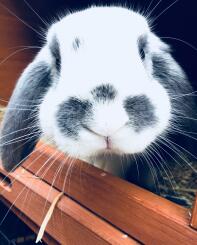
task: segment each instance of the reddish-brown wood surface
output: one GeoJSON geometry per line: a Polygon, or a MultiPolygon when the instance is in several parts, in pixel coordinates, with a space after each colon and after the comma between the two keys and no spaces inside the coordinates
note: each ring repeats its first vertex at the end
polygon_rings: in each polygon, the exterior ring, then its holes
{"type": "MultiPolygon", "coordinates": [[[[31,230],[37,234],[39,230],[39,226],[32,222],[32,220],[18,209],[14,206],[13,205],[11,209],[12,211],[12,212],[16,214],[20,219],[21,220],[28,225],[28,226],[31,230]]],[[[43,236],[43,239],[42,239],[46,244],[55,245],[59,245],[61,244],[54,239],[47,233],[45,232],[43,236]]],[[[10,203],[1,196],[0,197],[0,201],[4,203],[7,207],[9,207],[13,204],[10,203]]]]}
{"type": "Polygon", "coordinates": [[[43,42],[45,34],[43,30],[47,30],[50,23],[54,22],[54,18],[57,17],[56,13],[60,13],[63,9],[66,9],[67,1],[61,1],[61,8],[59,1],[49,1],[45,0],[39,1],[25,1],[33,8],[31,9],[24,1],[8,0],[0,0],[0,95],[1,103],[6,104],[2,100],[8,100],[11,94],[17,80],[20,75],[25,67],[28,65],[39,49],[34,46],[40,47],[43,42]],[[46,22],[47,24],[43,23],[46,22]]]}
{"type": "Polygon", "coordinates": [[[190,226],[196,229],[197,229],[197,197],[196,195],[196,199],[193,206],[192,216],[190,225],[192,225],[190,226]]]}
{"type": "MultiPolygon", "coordinates": [[[[134,240],[95,215],[66,196],[63,196],[54,210],[53,215],[46,228],[47,233],[61,244],[70,245],[80,244],[81,245],[103,245],[107,244],[124,245],[138,244],[134,240]]],[[[9,175],[12,185],[10,189],[5,187],[1,181],[0,188],[0,192],[3,197],[21,211],[37,225],[40,226],[45,215],[50,205],[59,192],[30,173],[21,167],[9,175]]],[[[6,175],[1,166],[0,168],[0,172],[6,175]]]]}
{"type": "Polygon", "coordinates": [[[54,149],[49,146],[45,147],[39,143],[37,149],[33,155],[28,159],[24,165],[28,170],[40,177],[45,174],[44,180],[52,184],[60,190],[62,190],[78,202],[125,232],[138,240],[146,244],[153,244],[153,240],[157,244],[194,244],[197,240],[197,232],[189,227],[189,214],[188,210],[167,200],[138,187],[117,178],[94,167],[88,165],[77,160],[67,160],[62,156],[55,160],[56,156],[51,157],[55,153],[54,149]],[[61,176],[54,182],[54,176],[61,163],[64,165],[61,171],[61,176]],[[69,169],[71,161],[74,167],[69,169]],[[67,182],[63,181],[67,175],[67,182]]]}
{"type": "Polygon", "coordinates": [[[36,41],[35,36],[36,33],[24,24],[22,21],[27,22],[34,26],[36,22],[37,16],[36,18],[24,3],[23,1],[5,0],[0,0],[0,63],[0,102],[4,104],[4,100],[8,100],[10,96],[15,85],[17,79],[22,71],[25,67],[31,60],[37,50],[28,46],[33,46],[37,45],[38,41],[36,41]],[[17,17],[21,18],[22,20],[17,19],[17,17]]]}

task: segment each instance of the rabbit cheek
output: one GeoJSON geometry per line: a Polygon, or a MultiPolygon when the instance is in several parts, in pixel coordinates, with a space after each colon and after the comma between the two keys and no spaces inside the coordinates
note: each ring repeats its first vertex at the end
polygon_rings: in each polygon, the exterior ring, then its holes
{"type": "Polygon", "coordinates": [[[88,100],[84,100],[78,99],[74,97],[70,97],[68,100],[60,104],[59,108],[57,112],[57,123],[60,130],[63,135],[76,139],[78,138],[79,131],[86,125],[87,125],[92,116],[92,103],[88,100]]]}

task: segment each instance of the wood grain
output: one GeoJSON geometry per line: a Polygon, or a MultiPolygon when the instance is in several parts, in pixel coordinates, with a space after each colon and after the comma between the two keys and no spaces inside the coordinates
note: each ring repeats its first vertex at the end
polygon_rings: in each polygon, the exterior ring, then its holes
{"type": "Polygon", "coordinates": [[[196,199],[193,206],[192,216],[190,225],[192,226],[190,227],[194,227],[192,228],[197,229],[197,196],[196,194],[196,199]]]}
{"type": "MultiPolygon", "coordinates": [[[[134,240],[95,215],[66,196],[63,196],[53,212],[53,216],[48,224],[46,230],[53,238],[61,244],[72,245],[76,244],[85,245],[93,245],[91,244],[100,245],[110,244],[119,245],[125,245],[138,244],[134,240]]],[[[11,192],[9,192],[0,185],[0,191],[2,196],[11,203],[25,215],[31,219],[39,227],[50,205],[59,192],[58,191],[39,179],[21,167],[14,172],[10,174],[9,177],[12,183],[11,192]]],[[[1,166],[0,168],[0,172],[6,175],[1,166]]]]}
{"type": "Polygon", "coordinates": [[[32,156],[28,159],[24,165],[28,170],[40,177],[45,173],[44,179],[49,183],[53,183],[54,186],[60,190],[64,190],[65,193],[81,204],[122,230],[129,235],[146,244],[154,244],[151,242],[155,241],[155,244],[193,244],[197,239],[197,233],[189,227],[189,214],[188,210],[165,199],[113,176],[83,162],[76,160],[69,160],[62,156],[55,160],[52,156],[55,152],[53,148],[49,146],[45,147],[45,151],[43,154],[42,144],[41,142],[32,156]],[[55,174],[61,164],[64,164],[59,177],[54,181],[55,174]],[[71,162],[73,162],[73,169],[69,168],[71,162]],[[67,175],[67,182],[64,181],[67,175]],[[46,167],[43,165],[47,161],[46,167]]]}
{"type": "MultiPolygon", "coordinates": [[[[32,222],[28,216],[27,216],[14,206],[12,206],[11,211],[21,219],[19,220],[21,220],[36,234],[37,234],[39,230],[39,226],[32,222]]],[[[60,245],[60,243],[59,243],[55,240],[47,233],[45,231],[44,237],[43,235],[43,240],[46,244],[55,245],[60,245]]],[[[5,199],[1,196],[0,197],[0,201],[5,204],[8,208],[11,207],[12,204],[10,203],[5,199]]]]}

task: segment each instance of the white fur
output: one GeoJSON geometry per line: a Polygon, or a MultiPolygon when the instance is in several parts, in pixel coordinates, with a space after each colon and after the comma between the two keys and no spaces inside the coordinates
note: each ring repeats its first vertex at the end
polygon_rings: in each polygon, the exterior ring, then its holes
{"type": "MultiPolygon", "coordinates": [[[[149,56],[153,53],[161,53],[161,47],[165,46],[151,31],[145,18],[139,14],[127,9],[116,7],[95,7],[66,16],[60,21],[53,25],[49,30],[47,38],[47,45],[55,34],[60,44],[60,48],[62,63],[61,73],[57,84],[50,89],[44,98],[40,108],[39,117],[42,130],[44,135],[51,136],[55,140],[57,147],[66,153],[88,161],[93,164],[106,169],[115,174],[120,175],[120,168],[106,167],[102,164],[104,159],[98,159],[94,162],[94,155],[105,151],[106,144],[103,136],[111,136],[113,153],[129,154],[142,152],[168,127],[171,116],[171,109],[169,96],[163,86],[156,80],[152,76],[152,64],[149,56]],[[80,138],[76,141],[63,135],[58,128],[55,115],[60,104],[71,96],[75,96],[86,99],[91,98],[90,91],[97,86],[104,83],[109,83],[113,85],[118,92],[118,97],[112,102],[96,105],[94,108],[94,121],[91,126],[91,129],[100,135],[94,134],[86,130],[80,130],[79,134],[80,138]],[[146,95],[154,106],[156,116],[159,122],[154,126],[150,126],[139,132],[136,132],[124,124],[128,121],[128,116],[123,107],[123,101],[128,96],[134,96],[136,95],[146,95]],[[149,53],[143,63],[138,52],[137,40],[142,35],[147,35],[148,39],[149,53]],[[78,50],[74,50],[72,45],[73,41],[76,37],[80,39],[81,43],[78,50]]],[[[112,165],[114,164],[110,157],[105,160],[112,165]]]]}

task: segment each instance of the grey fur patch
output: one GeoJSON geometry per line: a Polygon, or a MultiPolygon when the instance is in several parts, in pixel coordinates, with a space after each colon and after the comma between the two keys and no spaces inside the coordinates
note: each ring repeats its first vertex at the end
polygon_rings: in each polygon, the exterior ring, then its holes
{"type": "Polygon", "coordinates": [[[64,135],[69,136],[75,139],[77,139],[78,134],[79,130],[87,124],[92,115],[92,104],[90,101],[86,100],[82,100],[75,97],[70,97],[69,99],[61,104],[60,103],[59,109],[56,116],[57,116],[57,121],[61,131],[64,135]]]}
{"type": "Polygon", "coordinates": [[[128,97],[124,102],[124,107],[129,117],[130,124],[134,127],[137,132],[141,130],[146,127],[148,127],[154,125],[157,121],[156,117],[154,113],[154,107],[151,103],[149,99],[144,95],[139,95],[141,96],[128,97]]]}
{"type": "Polygon", "coordinates": [[[157,55],[153,55],[152,57],[153,71],[153,75],[161,84],[168,92],[170,96],[172,107],[174,111],[174,113],[176,113],[175,111],[177,111],[185,113],[191,113],[191,110],[189,108],[192,103],[193,103],[192,99],[187,97],[188,96],[181,96],[181,95],[186,94],[192,92],[192,88],[183,71],[170,55],[166,54],[165,53],[164,57],[157,55]],[[177,97],[180,95],[179,100],[173,99],[173,97],[177,97]]]}
{"type": "Polygon", "coordinates": [[[40,136],[40,130],[37,115],[38,111],[38,107],[41,99],[51,85],[51,79],[50,68],[47,63],[43,62],[39,62],[34,66],[28,74],[23,75],[19,80],[12,96],[9,103],[4,117],[2,129],[1,134],[1,154],[2,162],[4,167],[7,171],[11,171],[15,169],[22,160],[29,155],[35,146],[40,136]]]}
{"type": "Polygon", "coordinates": [[[91,91],[91,95],[92,94],[95,101],[100,102],[110,101],[115,99],[117,92],[116,90],[112,85],[108,84],[103,84],[99,86],[98,86],[91,91]]]}

